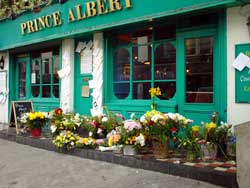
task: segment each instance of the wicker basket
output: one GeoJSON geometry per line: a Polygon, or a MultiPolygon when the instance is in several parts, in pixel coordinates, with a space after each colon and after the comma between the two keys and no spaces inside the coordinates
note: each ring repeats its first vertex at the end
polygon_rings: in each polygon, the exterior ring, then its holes
{"type": "Polygon", "coordinates": [[[167,141],[163,141],[156,138],[153,138],[152,141],[152,147],[153,153],[155,158],[160,159],[167,158],[168,156],[168,143],[167,141]]]}

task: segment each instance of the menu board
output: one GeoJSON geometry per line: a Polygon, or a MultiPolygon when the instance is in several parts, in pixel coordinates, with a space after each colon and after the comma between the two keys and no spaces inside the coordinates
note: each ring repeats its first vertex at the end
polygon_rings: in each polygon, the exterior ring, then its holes
{"type": "MultiPolygon", "coordinates": [[[[249,65],[244,65],[241,71],[236,69],[235,72],[235,86],[236,102],[239,103],[250,103],[250,69],[249,65]]],[[[241,45],[236,45],[235,52],[236,57],[238,57],[241,53],[249,57],[249,61],[250,59],[250,44],[239,44],[241,45]]]]}

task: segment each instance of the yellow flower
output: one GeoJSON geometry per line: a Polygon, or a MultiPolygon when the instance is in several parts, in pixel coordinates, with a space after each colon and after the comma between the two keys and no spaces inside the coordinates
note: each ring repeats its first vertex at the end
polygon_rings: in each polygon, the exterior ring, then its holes
{"type": "Polygon", "coordinates": [[[155,88],[151,87],[153,88],[150,88],[149,92],[151,96],[152,99],[153,97],[161,95],[161,91],[159,87],[155,88]]]}
{"type": "Polygon", "coordinates": [[[198,126],[193,126],[192,128],[192,132],[199,132],[200,127],[198,126]]]}
{"type": "Polygon", "coordinates": [[[108,140],[108,145],[110,148],[113,144],[113,137],[111,135],[108,140]]]}
{"type": "Polygon", "coordinates": [[[210,130],[216,128],[216,124],[212,122],[208,123],[206,123],[205,125],[206,129],[208,129],[209,132],[210,130]]]}

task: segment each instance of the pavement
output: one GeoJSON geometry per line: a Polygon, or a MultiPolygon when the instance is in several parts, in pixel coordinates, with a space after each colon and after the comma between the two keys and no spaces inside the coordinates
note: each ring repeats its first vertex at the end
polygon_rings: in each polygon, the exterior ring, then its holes
{"type": "Polygon", "coordinates": [[[199,181],[169,175],[145,170],[131,168],[109,163],[91,160],[63,154],[40,149],[3,140],[0,139],[0,188],[110,188],[108,187],[117,188],[179,188],[220,188],[217,186],[199,181]]]}

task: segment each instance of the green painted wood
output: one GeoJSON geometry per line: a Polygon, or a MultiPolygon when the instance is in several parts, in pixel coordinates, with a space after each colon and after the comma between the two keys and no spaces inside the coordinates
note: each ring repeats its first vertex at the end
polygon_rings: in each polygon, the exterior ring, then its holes
{"type": "MultiPolygon", "coordinates": [[[[71,23],[68,23],[68,17],[69,9],[71,8],[74,14],[77,15],[75,5],[81,5],[82,10],[85,9],[86,2],[90,2],[90,0],[75,0],[73,1],[68,1],[63,4],[55,4],[51,6],[43,8],[40,13],[27,12],[13,20],[7,19],[0,22],[0,30],[7,34],[0,36],[0,51],[34,43],[67,37],[97,30],[102,30],[104,29],[136,22],[159,18],[165,16],[173,15],[202,9],[237,3],[237,0],[190,0],[186,1],[166,0],[149,0],[145,1],[135,0],[131,0],[132,6],[133,7],[125,9],[125,0],[120,0],[123,9],[114,11],[107,14],[99,15],[71,23]],[[21,34],[20,24],[43,16],[50,15],[55,11],[60,11],[60,16],[62,20],[62,25],[57,26],[44,29],[40,31],[24,35],[21,34]]],[[[109,3],[107,3],[107,7],[109,7],[109,3]]]]}
{"type": "Polygon", "coordinates": [[[177,60],[180,65],[178,66],[179,70],[177,72],[178,98],[177,96],[178,109],[180,113],[195,120],[195,123],[200,124],[201,121],[210,121],[210,117],[213,112],[219,112],[219,119],[225,121],[226,119],[226,98],[227,100],[226,93],[226,71],[227,73],[226,64],[226,58],[225,60],[226,52],[223,50],[226,49],[225,37],[225,33],[221,32],[226,28],[224,24],[225,20],[223,19],[217,27],[211,28],[193,29],[185,31],[180,31],[178,34],[178,43],[177,47],[179,51],[178,55],[177,60]],[[209,104],[203,103],[185,103],[185,90],[186,86],[185,73],[186,68],[185,65],[185,57],[184,40],[188,38],[206,37],[213,36],[214,38],[214,73],[213,71],[214,77],[214,102],[209,104]]]}
{"type": "MultiPolygon", "coordinates": [[[[86,115],[90,115],[90,110],[92,107],[92,99],[91,92],[92,94],[92,89],[89,90],[89,97],[83,97],[82,94],[82,87],[85,86],[89,86],[89,85],[88,81],[93,79],[91,78],[93,78],[91,74],[81,74],[80,69],[80,54],[75,52],[75,64],[74,71],[75,69],[74,76],[74,111],[78,113],[86,115]]],[[[84,37],[83,41],[89,41],[90,39],[90,37],[86,39],[84,37]]],[[[77,46],[77,41],[76,44],[77,46]]]]}
{"type": "MultiPolygon", "coordinates": [[[[235,99],[237,103],[250,103],[250,68],[246,67],[241,71],[237,70],[235,70],[235,76],[236,74],[235,81],[236,97],[235,99]]],[[[248,44],[240,44],[235,46],[235,53],[236,57],[241,53],[242,53],[249,56],[250,58],[250,43],[248,44]]]]}

